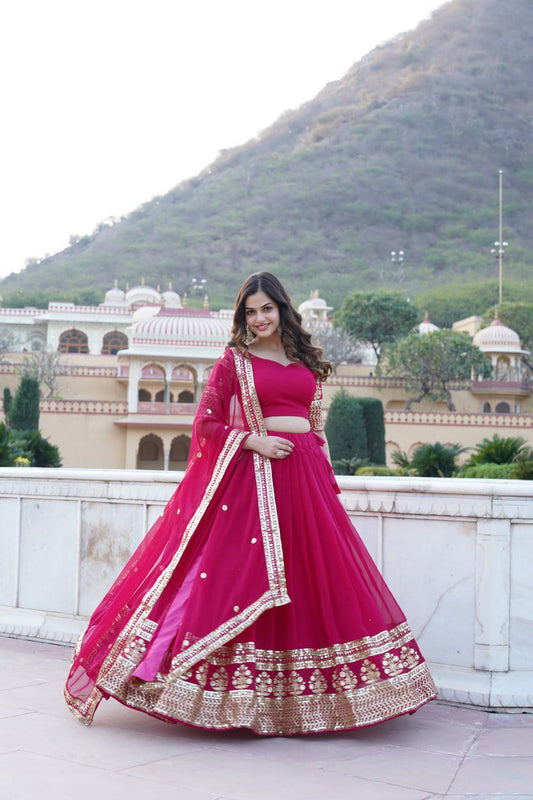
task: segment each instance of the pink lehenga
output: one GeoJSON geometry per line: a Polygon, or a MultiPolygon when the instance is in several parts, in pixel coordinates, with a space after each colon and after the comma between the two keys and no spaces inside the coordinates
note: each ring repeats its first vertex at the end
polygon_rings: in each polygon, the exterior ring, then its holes
{"type": "Polygon", "coordinates": [[[209,729],[249,728],[260,734],[279,735],[353,729],[413,711],[436,696],[435,685],[404,616],[336,497],[336,484],[319,439],[321,386],[307,368],[299,363],[287,367],[229,349],[217,362],[201,399],[194,426],[191,454],[184,478],[165,509],[95,611],[77,645],[65,689],[67,704],[78,719],[89,726],[101,699],[109,697],[168,722],[181,722],[209,729]],[[313,430],[304,434],[279,434],[295,443],[291,456],[273,461],[241,446],[250,432],[267,436],[259,400],[263,394],[279,394],[287,384],[298,387],[298,402],[306,404],[313,430]]]}

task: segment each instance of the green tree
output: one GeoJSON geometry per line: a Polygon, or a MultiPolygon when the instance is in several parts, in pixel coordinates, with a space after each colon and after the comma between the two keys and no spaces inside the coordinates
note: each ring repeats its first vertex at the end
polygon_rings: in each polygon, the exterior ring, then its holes
{"type": "Polygon", "coordinates": [[[364,422],[363,410],[357,398],[351,396],[344,390],[340,390],[333,397],[328,414],[325,430],[328,440],[332,460],[337,461],[345,459],[350,460],[354,458],[367,459],[367,440],[364,422]]]}
{"type": "Polygon", "coordinates": [[[495,313],[497,310],[499,320],[505,325],[511,328],[518,333],[522,346],[529,350],[533,350],[533,302],[503,302],[499,305],[488,308],[482,316],[482,327],[489,326],[495,317],[495,313]]]}
{"type": "Polygon", "coordinates": [[[481,351],[473,344],[470,336],[466,333],[447,330],[440,330],[424,334],[414,333],[387,348],[385,374],[401,378],[404,382],[405,391],[417,394],[406,402],[406,410],[410,410],[412,404],[428,397],[435,401],[446,400],[449,411],[455,411],[450,388],[450,384],[470,380],[472,373],[487,378],[491,373],[491,365],[481,351]]]}
{"type": "Polygon", "coordinates": [[[9,423],[12,428],[19,431],[37,431],[39,426],[39,412],[40,392],[38,379],[23,375],[13,400],[9,414],[9,423]]]}
{"type": "Polygon", "coordinates": [[[6,421],[8,421],[13,399],[11,391],[9,387],[4,387],[3,392],[3,408],[6,421]]]}
{"type": "Polygon", "coordinates": [[[384,345],[390,343],[403,336],[413,329],[419,317],[418,311],[405,296],[397,292],[380,290],[375,292],[353,292],[347,296],[341,309],[333,315],[334,325],[346,332],[357,341],[371,343],[379,363],[384,345]]]}

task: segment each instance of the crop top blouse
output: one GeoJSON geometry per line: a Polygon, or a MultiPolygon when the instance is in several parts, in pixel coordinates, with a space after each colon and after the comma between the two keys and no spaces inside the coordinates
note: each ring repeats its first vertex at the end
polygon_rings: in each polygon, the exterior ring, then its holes
{"type": "Polygon", "coordinates": [[[262,412],[264,417],[279,416],[294,416],[308,418],[310,406],[316,392],[316,379],[314,373],[306,366],[300,362],[291,363],[285,366],[272,360],[252,355],[252,362],[255,386],[262,412]]]}

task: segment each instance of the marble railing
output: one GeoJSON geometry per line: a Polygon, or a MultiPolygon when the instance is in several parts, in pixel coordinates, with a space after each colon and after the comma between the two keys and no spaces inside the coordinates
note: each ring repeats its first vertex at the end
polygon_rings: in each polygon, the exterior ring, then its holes
{"type": "MultiPolygon", "coordinates": [[[[530,482],[446,479],[383,478],[345,478],[340,478],[342,502],[408,618],[435,677],[442,699],[486,708],[533,711],[533,595],[530,584],[533,567],[533,500],[530,482]]],[[[60,469],[56,470],[0,468],[0,634],[71,644],[83,628],[87,618],[136,545],[160,513],[180,478],[181,473],[60,469]]]]}

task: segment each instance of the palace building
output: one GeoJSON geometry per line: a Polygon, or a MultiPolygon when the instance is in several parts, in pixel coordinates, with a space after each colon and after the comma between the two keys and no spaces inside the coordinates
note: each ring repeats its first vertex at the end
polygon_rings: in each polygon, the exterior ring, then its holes
{"type": "MultiPolygon", "coordinates": [[[[59,447],[64,467],[183,470],[188,456],[194,415],[209,373],[231,335],[232,310],[210,311],[206,298],[203,308],[190,308],[170,286],[164,293],[143,283],[123,291],[115,285],[99,306],[77,306],[73,303],[51,302],[47,308],[0,308],[0,327],[10,331],[15,342],[0,364],[0,387],[7,386],[14,392],[19,380],[19,368],[22,361],[53,352],[60,354],[59,375],[51,397],[42,392],[40,427],[44,435],[59,447]]],[[[479,320],[472,318],[453,327],[468,330],[494,367],[491,379],[455,387],[453,397],[457,412],[449,412],[445,405],[426,401],[405,412],[406,394],[400,380],[375,378],[375,366],[366,357],[361,364],[340,365],[324,387],[324,405],[326,412],[333,394],[342,387],[353,395],[379,397],[385,409],[387,453],[399,449],[411,453],[420,442],[458,443],[471,448],[487,435],[522,435],[533,444],[533,408],[530,376],[518,335],[496,319],[491,325],[478,331],[479,320]]],[[[299,308],[305,323],[317,330],[330,324],[331,307],[315,292],[299,308]]],[[[418,327],[421,336],[435,328],[427,317],[418,327]]]]}

